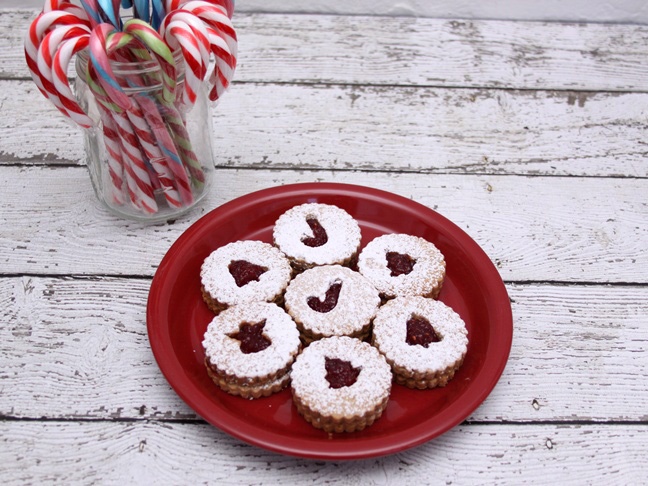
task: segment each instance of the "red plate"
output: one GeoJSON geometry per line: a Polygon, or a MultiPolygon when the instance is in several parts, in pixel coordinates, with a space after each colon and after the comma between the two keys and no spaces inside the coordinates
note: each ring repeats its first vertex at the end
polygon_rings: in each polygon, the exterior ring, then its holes
{"type": "Polygon", "coordinates": [[[335,460],[366,458],[394,453],[416,446],[438,436],[466,419],[486,398],[497,382],[507,362],[512,340],[512,316],[509,298],[499,274],[483,250],[465,233],[453,223],[425,206],[394,194],[366,187],[331,183],[305,183],[271,188],[246,195],[216,208],[187,229],[172,246],[162,261],[152,283],[147,306],[148,335],[154,355],[163,374],[181,398],[205,420],[229,434],[251,444],[288,455],[335,460]],[[447,273],[440,299],[460,314],[466,323],[469,334],[469,345],[464,364],[445,388],[421,391],[394,385],[388,406],[380,419],[362,432],[331,436],[314,428],[299,416],[287,390],[267,398],[251,401],[228,395],[216,387],[207,375],[203,362],[202,336],[213,316],[201,299],[199,271],[203,260],[215,249],[231,241],[256,238],[270,243],[273,225],[278,216],[291,207],[305,202],[318,202],[336,205],[346,210],[360,222],[364,244],[383,233],[405,233],[420,236],[434,243],[446,255],[447,273]]]}

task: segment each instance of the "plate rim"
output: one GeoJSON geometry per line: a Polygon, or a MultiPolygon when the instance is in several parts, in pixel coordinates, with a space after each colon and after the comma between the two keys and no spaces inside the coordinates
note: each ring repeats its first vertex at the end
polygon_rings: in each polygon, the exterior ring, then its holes
{"type": "MultiPolygon", "coordinates": [[[[436,211],[414,200],[385,190],[354,184],[331,182],[304,182],[271,187],[254,191],[233,199],[211,210],[185,229],[165,253],[154,275],[148,295],[146,314],[147,334],[154,357],[161,372],[176,394],[193,410],[210,424],[230,435],[249,444],[286,455],[323,460],[347,460],[376,457],[403,451],[420,445],[441,435],[458,425],[477,409],[490,394],[498,382],[508,362],[513,338],[513,319],[509,296],[502,278],[488,255],[467,233],[453,222],[436,211]],[[503,350],[494,358],[488,356],[489,370],[484,386],[472,391],[472,395],[462,402],[461,413],[445,410],[440,415],[450,415],[451,420],[440,420],[438,414],[420,424],[429,431],[412,439],[408,430],[389,434],[393,440],[386,444],[384,438],[375,437],[362,443],[362,450],[349,446],[349,442],[339,441],[334,447],[323,447],[320,442],[316,451],[313,447],[313,440],[296,438],[291,446],[271,440],[272,433],[250,434],[252,427],[241,418],[228,416],[226,422],[205,419],[203,407],[194,400],[183,387],[178,386],[177,380],[183,367],[174,354],[172,362],[181,369],[174,370],[169,361],[169,353],[163,353],[163,329],[155,325],[151,303],[162,289],[163,280],[177,253],[199,233],[234,209],[239,212],[250,206],[255,206],[264,201],[302,196],[307,191],[311,197],[340,195],[369,200],[393,203],[423,215],[423,219],[434,218],[445,228],[450,228],[455,238],[460,237],[462,245],[468,246],[472,257],[478,259],[482,269],[486,266],[491,284],[495,284],[499,299],[507,302],[507,306],[499,306],[498,311],[508,333],[498,335],[499,348],[503,350]],[[442,422],[442,426],[430,424],[432,420],[442,422]]],[[[484,373],[483,365],[476,377],[484,373]]]]}

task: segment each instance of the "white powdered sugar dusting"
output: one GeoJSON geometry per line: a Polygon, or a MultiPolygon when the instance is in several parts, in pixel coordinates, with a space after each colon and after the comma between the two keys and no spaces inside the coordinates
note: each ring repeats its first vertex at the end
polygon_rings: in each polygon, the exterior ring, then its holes
{"type": "Polygon", "coordinates": [[[233,306],[223,311],[211,321],[204,336],[203,345],[206,355],[215,366],[221,371],[242,378],[250,378],[261,377],[275,372],[289,365],[293,360],[300,348],[299,332],[294,322],[286,312],[274,303],[256,302],[238,306],[233,306]],[[256,324],[264,320],[263,335],[272,342],[270,346],[263,350],[255,353],[244,354],[240,348],[240,341],[229,336],[238,332],[242,323],[256,324]]]}
{"type": "Polygon", "coordinates": [[[204,261],[201,268],[201,281],[205,289],[211,297],[219,302],[230,305],[253,301],[271,301],[283,291],[291,278],[292,271],[288,259],[276,248],[270,244],[261,241],[245,240],[230,243],[215,250],[204,261]],[[269,269],[261,274],[258,281],[251,281],[239,288],[229,269],[230,263],[236,260],[243,260],[269,269]]]}
{"type": "Polygon", "coordinates": [[[392,379],[391,369],[382,355],[372,346],[355,338],[345,337],[330,337],[311,343],[297,358],[293,366],[291,376],[293,389],[306,406],[323,414],[338,418],[360,416],[371,410],[390,394],[392,379]],[[331,387],[326,379],[325,358],[335,358],[350,362],[353,367],[361,370],[354,384],[335,389],[331,387]]]}
{"type": "Polygon", "coordinates": [[[354,255],[358,250],[361,239],[361,230],[356,220],[344,210],[336,206],[318,203],[308,203],[291,208],[280,216],[275,224],[273,232],[274,242],[288,257],[311,264],[321,265],[341,263],[354,255]],[[329,240],[320,247],[309,247],[302,242],[303,238],[313,236],[313,232],[307,222],[308,218],[316,218],[327,234],[329,240]]]}
{"type": "Polygon", "coordinates": [[[398,295],[425,295],[432,291],[445,277],[445,260],[443,254],[430,242],[420,237],[403,234],[388,234],[380,236],[369,242],[361,252],[358,261],[358,270],[373,283],[380,293],[392,297],[398,295]],[[386,256],[388,252],[395,252],[408,255],[417,261],[409,274],[403,274],[396,276],[391,276],[391,271],[388,267],[386,256]]]}
{"type": "Polygon", "coordinates": [[[311,268],[298,275],[290,282],[284,296],[285,300],[285,307],[292,316],[307,329],[315,333],[327,336],[350,334],[359,331],[370,322],[377,313],[381,301],[378,292],[372,284],[360,274],[340,265],[329,265],[311,268]],[[315,297],[323,301],[329,288],[338,281],[342,284],[336,306],[328,312],[319,312],[312,309],[308,304],[309,297],[315,297]]]}
{"type": "Polygon", "coordinates": [[[393,299],[381,307],[373,323],[373,335],[374,343],[383,354],[397,365],[413,371],[426,373],[442,371],[452,366],[466,354],[468,342],[467,331],[464,321],[453,309],[439,301],[418,296],[406,296],[393,299]],[[430,343],[427,348],[421,345],[410,345],[406,342],[407,332],[407,321],[414,315],[426,318],[440,337],[442,341],[430,343]]]}

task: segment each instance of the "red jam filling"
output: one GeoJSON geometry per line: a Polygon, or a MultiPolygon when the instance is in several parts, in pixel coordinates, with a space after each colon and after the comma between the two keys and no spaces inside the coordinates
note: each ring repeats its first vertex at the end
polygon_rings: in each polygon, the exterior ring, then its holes
{"type": "Polygon", "coordinates": [[[335,389],[352,385],[356,382],[361,369],[353,367],[351,363],[337,358],[331,358],[325,357],[326,380],[329,382],[330,387],[335,389]]]}
{"type": "Polygon", "coordinates": [[[406,341],[409,346],[420,345],[426,348],[432,343],[441,341],[441,336],[436,332],[434,328],[426,318],[414,314],[407,320],[406,341]]]}
{"type": "Polygon", "coordinates": [[[326,292],[324,302],[317,297],[313,296],[308,297],[307,303],[310,308],[316,312],[325,313],[329,312],[337,306],[342,284],[341,282],[334,282],[326,292]]]}
{"type": "Polygon", "coordinates": [[[398,276],[404,274],[406,275],[412,272],[414,266],[416,262],[410,255],[398,253],[398,252],[391,251],[386,254],[387,264],[388,269],[391,271],[391,276],[398,276]]]}
{"type": "Polygon", "coordinates": [[[256,353],[265,349],[271,345],[271,340],[266,337],[263,333],[263,331],[266,321],[265,320],[254,324],[245,322],[240,325],[238,332],[228,335],[232,338],[240,341],[240,349],[242,353],[247,354],[256,353]]]}
{"type": "Polygon", "coordinates": [[[257,265],[244,260],[234,260],[229,263],[228,269],[233,277],[237,286],[242,287],[252,281],[258,281],[260,276],[268,270],[268,268],[257,265]]]}
{"type": "Polygon", "coordinates": [[[301,240],[306,246],[313,247],[318,247],[322,246],[328,242],[328,236],[326,230],[324,229],[316,218],[308,218],[306,221],[313,233],[313,236],[305,237],[301,240]]]}

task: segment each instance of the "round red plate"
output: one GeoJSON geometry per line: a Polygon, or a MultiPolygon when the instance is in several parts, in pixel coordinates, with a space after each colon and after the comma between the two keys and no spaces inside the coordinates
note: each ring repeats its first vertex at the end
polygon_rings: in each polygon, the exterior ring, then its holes
{"type": "Polygon", "coordinates": [[[467,418],[486,398],[497,382],[507,362],[512,340],[512,316],[509,298],[499,274],[485,253],[470,237],[454,224],[429,208],[395,194],[360,186],[330,183],[305,183],[272,188],[252,193],[220,206],[200,219],[182,234],[165,255],[153,280],[147,305],[147,325],[150,344],[161,371],[179,396],[205,420],[229,434],[251,444],[289,455],[334,460],[365,458],[389,454],[419,445],[445,432],[467,418]],[[289,389],[267,398],[251,401],[228,395],[214,385],[205,371],[202,337],[213,316],[201,299],[199,273],[202,262],[213,250],[231,241],[256,238],[270,243],[274,221],[290,207],[307,202],[318,202],[336,205],[346,210],[359,221],[363,236],[362,246],[375,237],[385,233],[405,233],[420,236],[434,243],[446,257],[447,273],[440,299],[459,313],[466,323],[469,334],[469,345],[464,364],[445,388],[421,391],[394,385],[388,406],[380,419],[362,432],[331,436],[314,428],[296,412],[289,389]]]}

